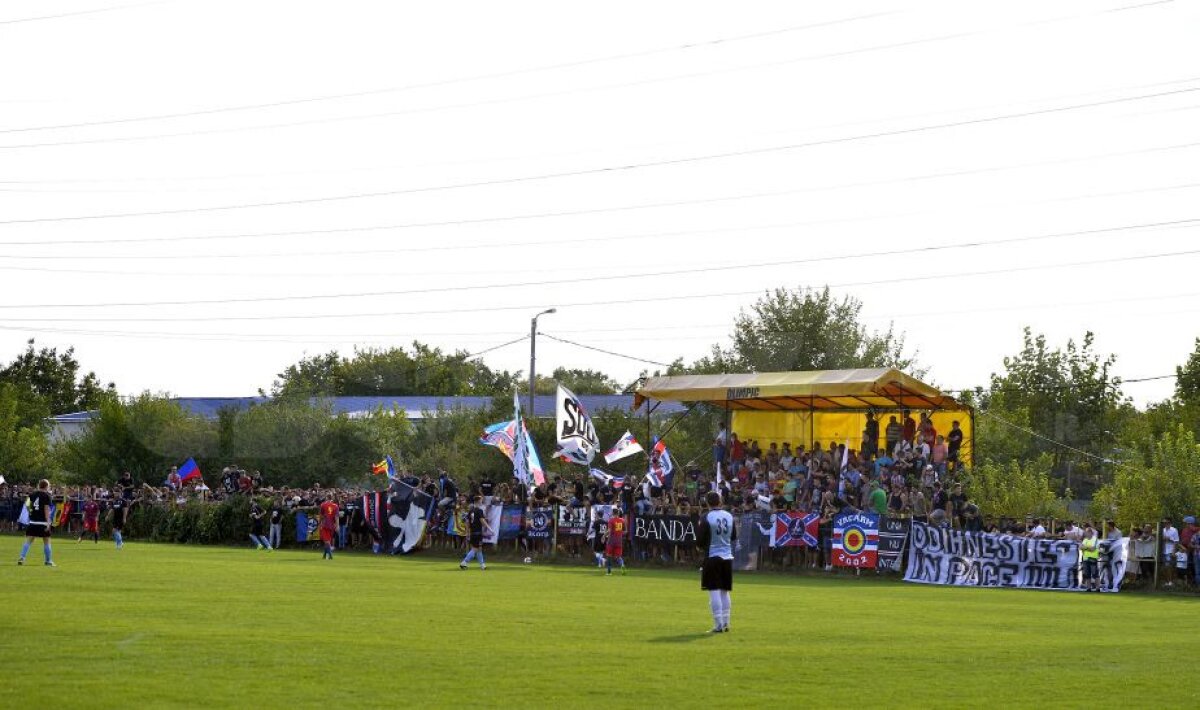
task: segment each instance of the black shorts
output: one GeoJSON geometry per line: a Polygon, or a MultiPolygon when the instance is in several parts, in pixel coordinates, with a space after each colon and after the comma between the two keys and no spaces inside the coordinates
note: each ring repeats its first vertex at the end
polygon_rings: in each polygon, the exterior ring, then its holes
{"type": "Polygon", "coordinates": [[[251,535],[260,536],[264,535],[262,522],[252,523],[251,535]]]}
{"type": "Polygon", "coordinates": [[[732,560],[715,557],[707,557],[703,562],[701,584],[702,590],[732,590],[732,560]]]}
{"type": "Polygon", "coordinates": [[[1083,562],[1083,580],[1088,581],[1098,579],[1099,575],[1098,565],[1098,561],[1093,559],[1085,559],[1083,562]]]}
{"type": "Polygon", "coordinates": [[[25,535],[29,537],[39,537],[47,539],[51,537],[51,529],[49,525],[41,525],[34,524],[26,526],[25,535]]]}
{"type": "Polygon", "coordinates": [[[483,535],[471,535],[469,538],[469,545],[476,548],[481,547],[483,543],[483,535]]]}

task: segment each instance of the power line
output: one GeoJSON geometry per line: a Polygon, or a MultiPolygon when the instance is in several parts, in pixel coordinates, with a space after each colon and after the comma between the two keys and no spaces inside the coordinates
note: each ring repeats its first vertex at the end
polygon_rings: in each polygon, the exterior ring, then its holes
{"type": "Polygon", "coordinates": [[[582,176],[622,173],[646,168],[671,166],[754,156],[857,141],[899,136],[1018,119],[1156,98],[1200,91],[1200,86],[1148,94],[943,123],[776,146],[740,150],[578,170],[403,189],[274,201],[149,211],[20,219],[0,221],[0,225],[25,224],[162,216],[329,203],[490,186],[522,183],[582,176]]]}
{"type": "Polygon", "coordinates": [[[177,0],[152,0],[152,1],[123,5],[105,7],[40,16],[0,20],[0,25],[9,25],[75,17],[87,15],[106,13],[168,3],[177,0]]]}
{"type": "Polygon", "coordinates": [[[157,114],[82,122],[0,129],[0,134],[55,130],[123,124],[211,115],[299,105],[402,92],[502,78],[532,73],[540,73],[680,51],[767,37],[878,18],[897,13],[889,11],[854,16],[828,21],[794,26],[728,37],[697,41],[672,46],[538,66],[397,86],[269,102],[220,107],[190,111],[157,114]]]}
{"type": "MultiPolygon", "coordinates": [[[[633,240],[642,241],[653,239],[736,232],[767,231],[778,229],[864,222],[937,214],[944,210],[934,209],[889,214],[831,218],[805,221],[658,232],[546,240],[490,242],[462,245],[442,245],[415,247],[352,249],[341,249],[329,251],[289,251],[285,252],[176,254],[160,255],[146,254],[56,255],[52,254],[12,255],[0,254],[0,258],[19,261],[38,260],[46,261],[101,260],[118,261],[141,260],[159,261],[317,257],[323,258],[368,255],[449,251],[473,251],[533,246],[561,246],[567,244],[602,243],[633,240]]],[[[1002,202],[975,206],[974,210],[1006,208],[1022,204],[1044,204],[1138,194],[1154,193],[1200,187],[1200,182],[1067,196],[1030,201],[1002,202]]],[[[161,271],[104,270],[0,265],[0,270],[60,273],[75,273],[165,276],[161,271]]],[[[328,276],[329,272],[301,272],[272,271],[252,274],[257,278],[269,277],[292,278],[306,276],[328,276]]],[[[438,276],[481,275],[481,272],[437,272],[421,271],[420,276],[438,276]]],[[[250,276],[245,272],[206,272],[192,271],[193,276],[250,276]]],[[[356,277],[381,276],[395,277],[412,274],[391,271],[380,273],[356,272],[356,277]]],[[[956,205],[951,211],[962,208],[956,205]]]]}
{"type": "MultiPolygon", "coordinates": [[[[119,137],[56,141],[0,146],[0,150],[24,149],[127,142],[192,137],[258,130],[309,126],[357,120],[367,120],[405,115],[512,103],[599,91],[612,90],[782,66],[798,63],[908,47],[987,34],[996,30],[982,29],[921,38],[868,47],[705,71],[631,81],[599,86],[575,88],[520,96],[413,109],[406,109],[372,113],[245,126],[119,137]]],[[[1015,27],[1031,26],[1162,4],[1164,0],[1153,2],[1019,23],[1015,27]]]]}
{"type": "MultiPolygon", "coordinates": [[[[442,166],[456,166],[583,155],[599,151],[571,151],[475,160],[461,160],[403,165],[368,166],[344,169],[245,173],[199,176],[165,176],[118,178],[81,178],[34,180],[0,180],[0,185],[25,185],[97,183],[152,182],[157,185],[166,182],[192,182],[292,176],[304,176],[423,169],[442,166]]],[[[1182,79],[1138,84],[1018,101],[1013,101],[901,115],[792,128],[781,131],[759,132],[759,135],[794,134],[808,131],[847,127],[961,113],[972,111],[1082,98],[1120,91],[1148,89],[1194,82],[1197,76],[1182,79]]],[[[633,149],[654,148],[691,143],[687,141],[660,141],[653,143],[626,147],[633,149]]],[[[9,191],[16,191],[10,188],[0,188],[9,191]]],[[[86,194],[96,194],[98,190],[86,194]]]]}
{"type": "Polygon", "coordinates": [[[594,351],[609,355],[639,362],[657,365],[665,367],[670,367],[670,363],[665,363],[653,360],[628,355],[588,345],[542,332],[540,335],[555,341],[585,349],[594,351]]]}
{"type": "MultiPolygon", "coordinates": [[[[842,255],[803,258],[735,265],[723,265],[604,276],[577,276],[536,281],[425,287],[409,289],[329,294],[311,294],[212,299],[127,302],[95,302],[44,304],[0,304],[0,309],[145,307],[310,301],[472,291],[546,286],[617,280],[725,272],[874,257],[916,254],[1020,243],[1078,236],[1088,236],[1133,230],[1197,225],[1200,218],[1187,219],[1011,238],[999,240],[915,247],[842,255]]],[[[1153,255],[1139,255],[1117,258],[1120,261],[1188,255],[1200,252],[1199,250],[1153,255]]],[[[905,278],[837,285],[842,286],[902,282],[910,279],[905,278]]],[[[1020,267],[1019,271],[1047,267],[1020,267]]],[[[1107,263],[1113,260],[1101,260],[1087,263],[1107,263]]],[[[977,272],[971,275],[985,275],[995,272],[977,272]]]]}
{"type": "MultiPolygon", "coordinates": [[[[239,240],[288,236],[338,234],[456,226],[564,217],[733,201],[896,184],[1038,167],[1194,148],[1200,145],[1198,141],[1101,154],[906,176],[894,178],[725,196],[562,211],[508,215],[480,218],[319,229],[217,234],[187,236],[53,240],[16,240],[0,241],[0,246],[38,246],[178,242],[234,239],[239,240]]],[[[439,251],[460,249],[507,248],[514,246],[544,246],[547,241],[507,242],[499,245],[494,241],[467,245],[438,245],[369,251],[364,253],[399,253],[439,251]]],[[[652,236],[700,233],[699,232],[663,232],[634,235],[630,238],[652,236]]],[[[140,255],[107,257],[99,254],[87,259],[106,258],[122,259],[133,258],[150,258],[140,255]]],[[[212,255],[198,254],[180,258],[204,258],[212,255]]],[[[771,226],[798,226],[806,223],[785,223],[771,226]]],[[[353,252],[322,252],[322,256],[353,252]]],[[[245,258],[244,253],[227,258],[245,258]]],[[[562,239],[548,243],[561,244],[562,239]]]]}
{"type": "MultiPolygon", "coordinates": [[[[515,306],[499,306],[403,311],[327,314],[284,314],[253,316],[147,317],[29,317],[3,318],[4,322],[189,322],[224,321],[299,320],[384,316],[429,315],[525,310],[543,307],[537,303],[515,306]]],[[[1200,254],[1200,249],[1154,254],[1142,254],[1097,260],[1016,267],[983,271],[927,275],[827,285],[831,288],[951,279],[1117,263],[1200,254]]],[[[763,289],[751,291],[739,291],[578,302],[558,304],[562,307],[579,307],[600,306],[744,296],[763,294],[763,289]]],[[[510,284],[511,287],[521,286],[544,285],[539,281],[523,284],[510,284]]],[[[563,283],[577,283],[581,279],[568,279],[563,283]]],[[[620,276],[611,278],[632,278],[635,276],[620,276]]],[[[64,307],[64,304],[55,304],[50,307],[64,307]]]]}

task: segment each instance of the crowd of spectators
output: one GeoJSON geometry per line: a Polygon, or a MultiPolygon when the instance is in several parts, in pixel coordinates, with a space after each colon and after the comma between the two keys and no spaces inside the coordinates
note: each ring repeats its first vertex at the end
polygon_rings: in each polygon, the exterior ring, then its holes
{"type": "MultiPolygon", "coordinates": [[[[627,515],[696,515],[703,495],[715,490],[733,514],[788,511],[820,516],[821,546],[787,558],[791,564],[830,568],[828,542],[834,517],[843,512],[864,511],[966,530],[1079,540],[1086,529],[1071,522],[997,519],[985,515],[969,495],[969,482],[959,457],[964,437],[957,421],[945,435],[937,432],[929,415],[921,414],[919,423],[907,411],[891,417],[880,433],[880,421],[869,415],[858,450],[837,442],[815,442],[809,450],[803,443],[743,441],[723,428],[714,437],[714,465],[709,470],[679,465],[669,485],[654,485],[648,478],[602,479],[581,470],[565,475],[551,475],[545,483],[530,489],[513,481],[497,481],[488,476],[403,474],[402,480],[434,499],[427,545],[459,549],[464,537],[455,533],[455,520],[463,517],[476,495],[490,504],[522,505],[527,509],[560,506],[587,510],[617,506],[627,515]]],[[[55,502],[73,502],[64,525],[69,533],[81,527],[79,512],[85,499],[97,500],[103,509],[116,496],[133,505],[182,506],[194,500],[219,501],[238,495],[251,495],[268,503],[273,547],[282,543],[281,524],[286,514],[314,508],[331,492],[341,508],[339,545],[380,545],[380,535],[362,513],[362,495],[375,492],[377,487],[269,487],[261,473],[232,465],[222,470],[218,486],[210,489],[203,481],[183,483],[173,467],[158,484],[136,483],[128,472],[110,485],[71,487],[54,491],[55,502]]],[[[1152,526],[1131,531],[1131,574],[1145,576],[1158,555],[1159,568],[1167,583],[1200,583],[1200,541],[1194,519],[1188,517],[1181,533],[1165,520],[1158,538],[1152,526]],[[1161,549],[1145,552],[1145,542],[1161,539],[1161,549]]],[[[19,502],[33,489],[27,485],[0,486],[0,517],[14,527],[19,502]]],[[[522,534],[514,544],[534,555],[547,552],[545,541],[529,540],[522,534]]],[[[560,538],[560,552],[585,557],[583,540],[560,538]]],[[[1122,534],[1110,520],[1090,528],[1109,537],[1122,534]]],[[[653,548],[648,552],[666,559],[679,552],[653,548]]]]}

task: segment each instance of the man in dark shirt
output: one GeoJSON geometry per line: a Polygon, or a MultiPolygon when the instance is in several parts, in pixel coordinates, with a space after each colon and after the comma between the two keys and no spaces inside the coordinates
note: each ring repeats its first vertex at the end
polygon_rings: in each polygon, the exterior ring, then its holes
{"type": "Polygon", "coordinates": [[[29,521],[26,528],[26,539],[20,554],[18,565],[24,565],[27,553],[32,544],[35,537],[42,537],[44,552],[44,565],[53,567],[51,544],[51,513],[52,499],[50,493],[50,485],[48,479],[39,481],[37,490],[29,496],[28,505],[29,521]]]}
{"type": "Polygon", "coordinates": [[[950,462],[953,470],[958,470],[959,453],[964,437],[963,432],[958,421],[953,421],[951,431],[946,435],[947,447],[947,461],[950,462]]]}
{"type": "Polygon", "coordinates": [[[486,566],[482,549],[484,533],[485,529],[491,530],[487,518],[480,496],[476,496],[473,500],[473,504],[468,514],[469,543],[470,549],[459,565],[461,569],[465,570],[472,559],[478,559],[481,570],[485,570],[486,566]]]}
{"type": "Polygon", "coordinates": [[[126,520],[128,509],[128,504],[124,498],[114,498],[110,504],[110,511],[115,547],[119,550],[123,548],[123,530],[126,520]]]}
{"type": "Polygon", "coordinates": [[[125,501],[132,501],[134,496],[135,486],[131,473],[127,471],[122,474],[122,475],[118,482],[122,495],[125,501]]]}
{"type": "Polygon", "coordinates": [[[479,491],[485,503],[490,503],[491,499],[494,495],[495,486],[494,482],[489,476],[485,476],[479,483],[479,491]]]}

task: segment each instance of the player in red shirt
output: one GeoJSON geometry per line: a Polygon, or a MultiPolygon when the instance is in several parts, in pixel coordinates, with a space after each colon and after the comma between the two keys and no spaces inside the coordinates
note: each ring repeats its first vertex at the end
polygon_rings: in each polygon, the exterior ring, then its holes
{"type": "Polygon", "coordinates": [[[82,505],[82,515],[83,529],[80,534],[77,543],[82,541],[85,536],[90,533],[94,539],[94,543],[98,544],[98,522],[100,511],[100,505],[93,499],[89,499],[82,505]]]}
{"type": "Polygon", "coordinates": [[[337,535],[338,530],[339,507],[334,500],[333,493],[328,493],[325,501],[320,506],[320,521],[319,528],[321,540],[325,547],[322,559],[333,559],[333,542],[337,535]]]}
{"type": "Polygon", "coordinates": [[[608,523],[606,549],[606,575],[612,575],[613,558],[617,560],[622,574],[625,574],[625,566],[623,558],[623,541],[626,530],[626,522],[619,507],[614,506],[608,523]]]}

